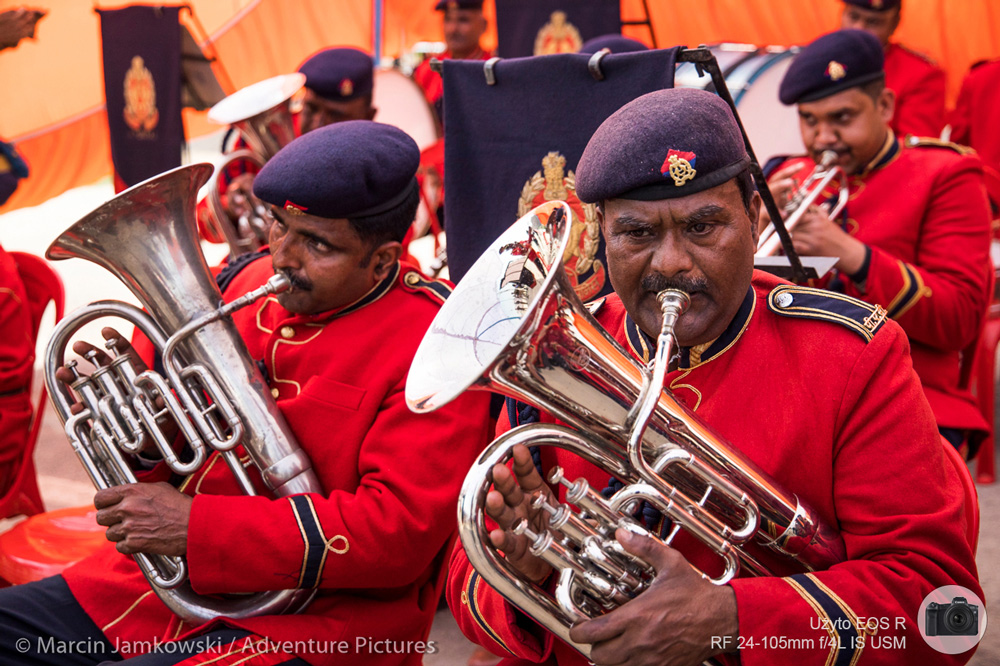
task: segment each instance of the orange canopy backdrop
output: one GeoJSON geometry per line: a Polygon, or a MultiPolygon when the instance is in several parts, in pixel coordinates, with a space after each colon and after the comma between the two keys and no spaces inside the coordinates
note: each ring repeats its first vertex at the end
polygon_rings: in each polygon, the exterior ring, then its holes
{"type": "MultiPolygon", "coordinates": [[[[37,39],[0,53],[0,88],[4,94],[0,112],[0,135],[16,142],[33,171],[0,212],[37,204],[72,187],[91,183],[111,173],[110,149],[104,108],[98,17],[93,7],[114,8],[124,4],[78,0],[37,0],[50,12],[39,25],[37,39]]],[[[221,64],[220,79],[229,92],[259,80],[295,69],[309,54],[328,45],[352,45],[372,51],[375,37],[375,0],[187,0],[208,38],[205,48],[216,53],[221,64]]],[[[707,0],[693,3],[670,0],[647,0],[658,46],[728,42],[783,45],[802,44],[837,26],[841,3],[837,0],[707,0]]],[[[953,101],[967,68],[978,59],[1000,56],[1000,4],[993,0],[906,0],[897,39],[934,57],[949,73],[949,96],[953,101]]],[[[418,41],[441,41],[440,16],[431,10],[434,0],[382,0],[380,34],[383,58],[399,55],[418,41]]],[[[204,113],[184,112],[189,139],[218,129],[205,121],[204,113]]],[[[642,0],[621,0],[624,20],[645,18],[642,0]]],[[[643,26],[628,26],[625,33],[650,44],[650,32],[643,26]]],[[[486,0],[486,15],[493,18],[493,1],[486,0]]],[[[486,46],[494,46],[497,38],[491,30],[486,46]]]]}

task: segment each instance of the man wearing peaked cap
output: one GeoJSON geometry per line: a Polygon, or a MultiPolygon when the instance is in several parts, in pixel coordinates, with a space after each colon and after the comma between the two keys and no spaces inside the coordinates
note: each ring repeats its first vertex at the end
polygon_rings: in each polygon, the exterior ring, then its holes
{"type": "Polygon", "coordinates": [[[938,137],[944,124],[946,81],[946,73],[924,54],[914,51],[890,39],[900,23],[902,0],[844,0],[840,28],[845,29],[861,29],[871,33],[878,39],[884,52],[884,67],[887,87],[896,93],[895,113],[891,123],[892,131],[901,136],[912,134],[917,136],[938,137]]]}
{"type": "MultiPolygon", "coordinates": [[[[787,71],[778,91],[783,104],[797,104],[803,142],[809,155],[785,160],[771,177],[772,191],[781,204],[815,167],[825,152],[832,151],[840,168],[847,174],[849,200],[843,212],[834,221],[821,206],[807,211],[792,233],[796,251],[803,255],[839,257],[835,275],[819,285],[884,306],[910,337],[914,367],[921,380],[944,437],[970,455],[990,429],[966,385],[960,382],[961,350],[977,341],[987,306],[990,275],[989,252],[990,216],[985,193],[982,161],[955,145],[927,139],[900,141],[890,128],[895,94],[884,85],[877,39],[863,30],[842,30],[822,36],[802,50],[787,71]]],[[[823,194],[818,203],[837,198],[836,180],[832,191],[823,194]]]]}
{"type": "MultiPolygon", "coordinates": [[[[407,407],[402,393],[415,350],[451,287],[428,277],[400,259],[400,243],[419,202],[414,179],[420,152],[411,138],[399,129],[370,121],[350,121],[317,129],[291,142],[265,165],[255,182],[255,192],[275,213],[268,248],[236,260],[220,278],[227,303],[262,285],[277,272],[287,275],[292,288],[233,313],[232,323],[261,369],[265,384],[319,479],[321,490],[276,499],[266,491],[257,467],[246,468],[261,496],[243,496],[217,453],[178,489],[168,483],[136,483],[97,494],[98,519],[116,545],[43,582],[0,590],[0,663],[25,663],[26,655],[14,653],[16,638],[45,636],[97,646],[71,663],[85,664],[138,656],[132,646],[177,641],[138,661],[144,665],[241,663],[250,666],[291,665],[420,666],[440,592],[440,570],[455,531],[454,509],[463,478],[488,439],[488,395],[469,395],[433,415],[415,415],[407,407]],[[181,621],[155,596],[129,554],[139,550],[186,557],[191,586],[200,594],[232,594],[289,589],[315,591],[315,599],[298,614],[278,616],[276,611],[204,624],[181,621]],[[132,509],[137,500],[150,511],[132,509]]],[[[142,481],[171,481],[169,470],[147,452],[148,466],[137,471],[142,481]]],[[[33,664],[65,664],[65,654],[38,650],[26,657],[33,664]]]]}
{"type": "MultiPolygon", "coordinates": [[[[636,364],[648,364],[662,323],[656,294],[670,287],[688,292],[692,302],[675,327],[677,350],[664,384],[693,415],[829,526],[809,537],[809,548],[765,515],[758,541],[780,543],[817,569],[810,573],[766,548],[752,549],[763,569],[752,577],[745,562],[740,576],[718,587],[700,576],[688,563],[716,578],[723,574],[719,559],[682,530],[671,546],[618,529],[620,545],[656,569],[650,588],[595,620],[574,622],[568,638],[590,647],[590,661],[597,664],[699,664],[711,657],[725,665],[762,666],[863,662],[873,651],[862,646],[871,629],[857,618],[900,618],[877,632],[905,646],[874,651],[872,664],[964,664],[971,654],[940,655],[921,638],[918,611],[924,596],[943,584],[960,584],[979,594],[974,555],[961,522],[947,518],[962,514],[963,500],[955,470],[947,465],[932,414],[911,367],[905,335],[883,309],[857,300],[791,284],[753,269],[760,199],[748,176],[749,158],[734,116],[721,98],[701,90],[667,89],[638,97],[610,116],[591,137],[577,168],[577,194],[583,201],[598,204],[614,294],[590,307],[595,317],[636,364]],[[814,560],[816,543],[825,541],[839,556],[814,560]],[[772,636],[784,636],[789,648],[769,649],[772,636]],[[839,538],[825,531],[836,525],[839,538]]],[[[448,581],[449,604],[466,636],[495,653],[535,663],[583,665],[589,660],[524,617],[475,572],[462,548],[452,558],[448,581]]],[[[514,447],[512,468],[495,465],[485,510],[498,524],[488,538],[526,578],[549,592],[558,576],[549,563],[533,555],[526,538],[509,530],[520,517],[530,521],[531,532],[546,533],[545,518],[527,502],[537,490],[551,503],[565,500],[564,490],[546,485],[526,447],[514,447]]],[[[585,478],[596,491],[614,492],[616,480],[565,449],[540,446],[542,470],[561,465],[565,479],[585,478]]],[[[670,522],[644,512],[637,518],[651,533],[668,534],[670,522]]],[[[497,429],[506,431],[521,415],[518,405],[497,429]]],[[[543,411],[541,422],[558,420],[543,411]]]]}

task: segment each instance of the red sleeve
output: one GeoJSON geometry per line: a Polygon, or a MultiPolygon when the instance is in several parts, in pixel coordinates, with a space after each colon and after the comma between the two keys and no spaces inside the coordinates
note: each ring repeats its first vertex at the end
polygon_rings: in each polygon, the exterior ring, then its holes
{"type": "Polygon", "coordinates": [[[990,227],[989,209],[983,184],[981,163],[976,157],[966,156],[947,169],[942,169],[935,181],[924,217],[919,223],[921,230],[915,263],[907,263],[877,248],[871,248],[872,256],[863,294],[852,282],[847,285],[847,294],[885,306],[890,317],[898,321],[911,339],[944,350],[963,350],[978,334],[988,295],[990,227]]]}
{"type": "Polygon", "coordinates": [[[919,75],[910,80],[904,90],[898,91],[895,110],[891,125],[894,132],[901,137],[909,134],[926,137],[939,137],[944,124],[944,119],[946,92],[946,77],[944,71],[937,67],[927,67],[919,75]]]}
{"type": "MultiPolygon", "coordinates": [[[[488,395],[477,391],[467,394],[431,414],[416,415],[407,408],[401,382],[384,400],[362,443],[358,464],[361,481],[355,492],[336,490],[327,497],[311,494],[273,500],[263,497],[196,495],[192,506],[188,547],[191,583],[199,594],[254,592],[280,587],[363,588],[391,588],[409,584],[425,572],[455,529],[455,506],[462,480],[488,438],[488,395]],[[252,557],[239,557],[239,566],[234,566],[232,543],[254,544],[252,557]],[[286,576],[287,586],[275,584],[277,572],[299,572],[296,577],[286,576]]],[[[337,433],[330,432],[330,446],[336,446],[337,433]]]]}
{"type": "Polygon", "coordinates": [[[29,432],[31,415],[30,390],[34,359],[34,341],[24,288],[12,259],[1,249],[3,256],[0,260],[0,497],[6,489],[6,476],[14,474],[21,461],[29,432]]]}
{"type": "Polygon", "coordinates": [[[913,373],[905,339],[896,326],[886,325],[857,359],[837,414],[838,430],[834,463],[834,501],[849,560],[826,571],[783,578],[741,578],[730,583],[737,596],[742,665],[747,666],[814,663],[889,664],[965,664],[972,651],[952,656],[936,653],[924,640],[918,630],[918,611],[925,596],[941,585],[961,585],[981,596],[974,555],[967,541],[962,489],[954,469],[945,461],[933,417],[913,373]],[[916,475],[894,475],[896,469],[914,470],[924,480],[917,488],[907,481],[916,475]],[[773,643],[785,639],[783,648],[773,643]]]}

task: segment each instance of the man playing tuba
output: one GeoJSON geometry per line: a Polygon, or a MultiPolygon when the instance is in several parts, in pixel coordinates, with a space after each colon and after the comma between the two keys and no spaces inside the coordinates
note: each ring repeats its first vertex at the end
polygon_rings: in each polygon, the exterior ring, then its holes
{"type": "MultiPolygon", "coordinates": [[[[679,348],[664,385],[705,423],[841,532],[848,559],[827,569],[804,574],[773,556],[765,562],[775,576],[739,577],[719,587],[702,578],[693,566],[714,577],[720,573],[720,559],[682,531],[671,547],[621,528],[616,535],[622,547],[652,565],[656,574],[648,589],[598,618],[575,623],[568,637],[588,646],[593,663],[697,665],[712,656],[726,664],[868,663],[873,664],[965,664],[971,654],[945,655],[934,652],[919,634],[921,600],[939,585],[961,585],[979,595],[974,555],[965,531],[962,487],[944,452],[930,408],[912,368],[905,334],[881,307],[836,294],[791,285],[753,268],[761,197],[753,189],[744,141],[729,107],[715,95],[700,90],[670,89],[643,95],[609,117],[593,135],[577,167],[577,193],[583,201],[599,203],[610,277],[616,293],[590,306],[598,322],[642,365],[650,361],[663,316],[656,295],[670,288],[690,294],[690,306],[673,329],[679,348]],[[871,646],[887,637],[905,640],[890,649],[871,646]]],[[[499,655],[546,664],[585,664],[588,660],[507,603],[470,565],[466,552],[458,547],[449,566],[448,601],[465,635],[499,655]]],[[[545,533],[542,511],[532,497],[541,492],[549,504],[566,500],[565,487],[546,484],[526,446],[516,446],[512,466],[494,465],[485,512],[497,523],[487,538],[525,578],[550,591],[556,583],[552,567],[529,550],[528,532],[545,533]]],[[[540,468],[563,467],[566,481],[583,477],[597,490],[614,485],[608,473],[559,447],[539,446],[540,468]]],[[[497,425],[500,432],[532,419],[531,408],[514,402],[497,425]]],[[[650,532],[663,534],[668,527],[655,511],[637,515],[650,532]]],[[[555,421],[543,411],[540,421],[555,421]]]]}
{"type": "MultiPolygon", "coordinates": [[[[268,248],[230,265],[220,279],[226,301],[259,287],[276,273],[285,274],[292,288],[234,313],[234,324],[263,371],[270,391],[312,465],[325,492],[280,497],[243,495],[217,452],[180,485],[147,450],[132,461],[143,483],[111,487],[96,494],[97,521],[107,527],[108,547],[57,576],[0,591],[0,663],[91,664],[117,659],[144,664],[420,664],[440,590],[438,573],[455,528],[454,505],[462,477],[486,439],[487,397],[473,395],[436,416],[418,416],[407,410],[402,391],[414,351],[448,291],[447,284],[429,280],[400,259],[402,238],[416,211],[418,148],[410,137],[396,128],[364,120],[320,128],[290,143],[263,168],[254,183],[255,194],[271,205],[275,219],[268,248]],[[260,615],[237,620],[225,617],[198,626],[174,616],[152,591],[130,554],[138,552],[186,557],[191,587],[200,595],[253,593],[286,589],[317,589],[315,600],[299,615],[260,615]],[[68,660],[64,646],[89,646],[68,660]]],[[[263,493],[260,473],[250,466],[255,485],[263,493]]],[[[84,354],[93,347],[77,342],[76,351],[84,354]]]]}

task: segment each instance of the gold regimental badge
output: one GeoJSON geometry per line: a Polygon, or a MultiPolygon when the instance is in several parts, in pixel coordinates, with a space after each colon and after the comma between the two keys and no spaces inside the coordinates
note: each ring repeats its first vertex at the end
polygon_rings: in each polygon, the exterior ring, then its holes
{"type": "Polygon", "coordinates": [[[566,12],[556,11],[551,14],[549,22],[544,25],[536,36],[533,55],[543,55],[561,53],[573,53],[578,52],[583,43],[581,36],[577,28],[566,20],[566,12]]]}
{"type": "Polygon", "coordinates": [[[568,203],[573,213],[570,239],[563,257],[564,267],[576,292],[585,302],[591,300],[601,293],[606,283],[606,271],[601,261],[596,258],[600,242],[600,231],[596,204],[586,204],[580,201],[575,192],[575,173],[571,170],[566,174],[566,158],[557,151],[551,151],[542,160],[543,170],[537,172],[524,184],[518,204],[518,218],[546,201],[561,200],[568,203]]]}
{"type": "Polygon", "coordinates": [[[670,149],[661,168],[661,173],[665,176],[669,175],[673,180],[676,186],[680,187],[697,175],[697,172],[694,166],[696,162],[696,154],[688,151],[681,151],[670,149]]]}
{"type": "Polygon", "coordinates": [[[866,317],[863,321],[863,327],[869,331],[875,331],[885,320],[887,316],[887,310],[878,304],[870,316],[866,317]]]}
{"type": "Polygon", "coordinates": [[[348,97],[353,94],[354,90],[354,86],[351,79],[346,78],[341,81],[339,88],[339,92],[342,97],[348,97]]]}
{"type": "Polygon", "coordinates": [[[153,130],[158,124],[159,114],[156,104],[156,93],[152,73],[145,67],[143,58],[137,55],[132,58],[131,65],[124,78],[124,93],[125,105],[123,116],[126,123],[134,132],[147,133],[153,130]]]}
{"type": "Polygon", "coordinates": [[[846,66],[836,61],[830,61],[827,68],[826,75],[833,81],[838,81],[842,79],[846,76],[846,66]]]}

